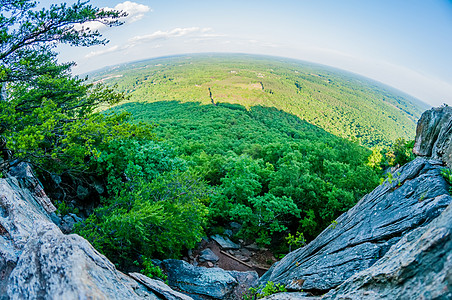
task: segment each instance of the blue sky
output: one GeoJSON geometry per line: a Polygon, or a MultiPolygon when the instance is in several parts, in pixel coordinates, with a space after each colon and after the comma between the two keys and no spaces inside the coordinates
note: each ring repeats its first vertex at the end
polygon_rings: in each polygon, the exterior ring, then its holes
{"type": "MultiPolygon", "coordinates": [[[[256,1],[252,0],[206,1],[195,0],[189,1],[168,0],[156,1],[142,0],[132,1],[92,0],[91,4],[100,7],[120,8],[129,12],[129,16],[122,27],[98,29],[111,41],[108,45],[81,49],[63,46],[58,48],[62,61],[75,61],[77,65],[73,72],[80,74],[106,66],[129,61],[176,54],[204,52],[236,52],[275,55],[320,63],[354,72],[390,85],[416,97],[431,105],[436,106],[446,103],[452,106],[452,0],[380,0],[376,1],[354,0],[300,0],[256,1]]],[[[45,7],[58,1],[41,1],[45,7]]]]}

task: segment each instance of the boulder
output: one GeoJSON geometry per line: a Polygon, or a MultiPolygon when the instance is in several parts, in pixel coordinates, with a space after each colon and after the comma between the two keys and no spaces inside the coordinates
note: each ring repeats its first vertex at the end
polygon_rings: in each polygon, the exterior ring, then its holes
{"type": "Polygon", "coordinates": [[[49,214],[38,201],[42,199],[42,195],[40,192],[39,197],[35,197],[35,189],[30,190],[22,188],[17,178],[11,177],[6,179],[0,179],[0,299],[5,299],[9,276],[13,269],[15,268],[20,255],[23,248],[29,239],[35,225],[40,222],[52,223],[49,214]]]}
{"type": "Polygon", "coordinates": [[[253,271],[253,272],[247,271],[249,272],[233,271],[225,271],[227,272],[234,278],[235,278],[238,283],[238,284],[234,291],[232,299],[241,299],[244,293],[249,292],[248,291],[250,287],[255,287],[257,284],[259,278],[257,273],[253,271]]]}
{"type": "Polygon", "coordinates": [[[239,299],[240,295],[246,290],[257,283],[258,277],[256,272],[246,272],[228,271],[218,268],[212,268],[198,267],[191,265],[184,261],[180,260],[169,259],[163,261],[162,265],[168,275],[168,282],[171,287],[179,290],[195,299],[239,299]]]}
{"type": "Polygon", "coordinates": [[[218,262],[219,258],[211,249],[207,248],[200,252],[199,261],[202,262],[208,261],[213,262],[218,262]]]}
{"type": "Polygon", "coordinates": [[[277,293],[260,299],[263,300],[312,300],[323,299],[320,297],[312,297],[309,293],[301,292],[284,292],[280,293],[277,293]]]}
{"type": "Polygon", "coordinates": [[[385,255],[387,251],[405,235],[421,226],[425,226],[434,220],[451,203],[452,199],[448,192],[449,186],[440,174],[442,167],[442,162],[433,159],[417,158],[396,171],[393,179],[382,184],[369,194],[365,196],[351,209],[339,217],[335,226],[331,226],[323,231],[319,236],[306,246],[290,253],[272,267],[260,280],[261,284],[270,281],[283,284],[289,289],[296,290],[313,291],[322,293],[336,287],[355,274],[370,267],[385,255]]]}
{"type": "Polygon", "coordinates": [[[139,298],[127,281],[122,279],[126,276],[117,271],[112,263],[105,257],[99,253],[84,239],[77,235],[64,235],[55,224],[47,222],[37,222],[33,231],[27,242],[24,246],[15,267],[10,274],[8,281],[7,293],[10,299],[86,299],[90,298],[101,299],[135,299],[139,298]]]}
{"type": "Polygon", "coordinates": [[[144,285],[156,294],[165,299],[170,300],[192,300],[194,299],[179,292],[173,290],[167,285],[163,282],[159,280],[152,279],[142,274],[138,273],[130,273],[129,275],[136,280],[144,285]]]}
{"type": "Polygon", "coordinates": [[[417,125],[415,143],[413,153],[419,156],[430,157],[441,160],[450,168],[452,168],[452,145],[451,141],[452,137],[452,107],[444,106],[445,107],[433,108],[423,113],[417,125]]]}
{"type": "Polygon", "coordinates": [[[452,299],[452,203],[441,215],[426,226],[422,226],[407,234],[386,253],[386,255],[369,268],[351,277],[336,289],[329,292],[322,299],[414,299],[452,299]]]}
{"type": "Polygon", "coordinates": [[[60,225],[59,223],[59,228],[61,229],[63,233],[71,233],[73,229],[75,224],[82,221],[82,219],[76,215],[72,213],[69,213],[62,218],[61,223],[60,225]]]}
{"type": "Polygon", "coordinates": [[[217,234],[218,235],[211,236],[211,239],[218,243],[222,249],[228,250],[233,249],[235,250],[240,248],[240,246],[231,241],[228,237],[223,237],[217,234]]]}
{"type": "Polygon", "coordinates": [[[51,214],[55,212],[56,208],[46,194],[41,184],[38,179],[34,175],[32,169],[30,165],[25,163],[20,163],[11,167],[9,172],[9,176],[15,178],[18,184],[18,187],[29,192],[32,196],[35,202],[39,204],[40,208],[45,210],[47,214],[51,214]]]}

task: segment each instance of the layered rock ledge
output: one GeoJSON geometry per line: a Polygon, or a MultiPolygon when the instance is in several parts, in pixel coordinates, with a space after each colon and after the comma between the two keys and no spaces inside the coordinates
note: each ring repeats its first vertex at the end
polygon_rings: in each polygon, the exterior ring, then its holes
{"type": "MultiPolygon", "coordinates": [[[[452,299],[452,198],[450,194],[450,186],[440,173],[445,166],[452,167],[452,107],[446,107],[430,109],[424,113],[418,123],[416,140],[413,152],[419,157],[394,172],[393,177],[362,198],[355,206],[337,219],[337,225],[327,228],[307,246],[290,253],[286,257],[276,264],[260,279],[261,284],[270,281],[283,284],[291,291],[305,290],[320,295],[328,293],[315,299],[452,299]]],[[[266,299],[314,299],[300,293],[285,293],[271,296],[266,299]]]]}
{"type": "Polygon", "coordinates": [[[314,240],[306,246],[290,253],[274,266],[261,278],[260,282],[271,281],[284,284],[287,288],[295,290],[313,290],[321,293],[329,290],[339,285],[353,275],[368,268],[385,255],[388,250],[400,240],[403,236],[421,226],[425,226],[439,216],[444,209],[451,203],[452,199],[448,192],[449,186],[441,175],[442,163],[436,160],[428,160],[424,158],[418,158],[397,171],[391,182],[387,181],[359,201],[357,205],[339,217],[335,226],[331,226],[325,230],[314,240]]]}

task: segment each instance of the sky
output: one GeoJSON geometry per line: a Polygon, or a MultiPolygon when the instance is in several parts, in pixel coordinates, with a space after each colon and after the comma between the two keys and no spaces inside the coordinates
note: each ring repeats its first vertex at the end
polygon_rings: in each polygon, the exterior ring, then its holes
{"type": "MultiPolygon", "coordinates": [[[[263,0],[218,1],[214,0],[139,0],[135,1],[91,0],[91,5],[125,10],[129,15],[124,20],[124,25],[113,28],[104,27],[98,23],[84,25],[98,30],[110,41],[107,45],[84,48],[61,46],[57,48],[61,62],[74,61],[78,65],[72,70],[78,75],[104,67],[126,62],[156,57],[188,53],[219,52],[262,54],[286,57],[328,65],[356,73],[392,86],[433,106],[444,104],[452,105],[452,0],[340,0],[279,0],[275,1],[263,0]]],[[[43,7],[60,1],[40,1],[43,7]]]]}

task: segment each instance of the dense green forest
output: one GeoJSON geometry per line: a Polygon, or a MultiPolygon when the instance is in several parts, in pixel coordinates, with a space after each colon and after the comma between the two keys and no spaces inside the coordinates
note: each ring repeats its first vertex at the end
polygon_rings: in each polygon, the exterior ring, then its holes
{"type": "Polygon", "coordinates": [[[117,106],[112,110],[118,113],[130,112],[135,122],[160,123],[153,130],[156,136],[154,141],[138,141],[122,140],[110,143],[95,160],[102,173],[107,174],[105,183],[111,194],[79,228],[78,232],[88,238],[95,246],[121,265],[126,266],[136,259],[135,250],[147,257],[178,257],[184,249],[193,247],[203,234],[216,232],[233,220],[243,225],[236,237],[271,247],[275,252],[284,253],[290,249],[286,239],[295,236],[310,240],[326,227],[331,225],[338,216],[351,207],[365,194],[372,190],[379,182],[378,168],[371,168],[367,162],[371,151],[357,144],[335,136],[291,114],[272,108],[257,106],[248,109],[236,104],[203,105],[199,103],[181,103],[174,100],[151,103],[129,103],[117,106]]]}
{"type": "MultiPolygon", "coordinates": [[[[377,174],[366,165],[370,151],[353,143],[337,137],[293,115],[277,109],[260,106],[255,106],[248,110],[237,104],[202,105],[198,103],[182,103],[174,102],[132,103],[123,105],[115,109],[131,112],[136,120],[162,124],[154,130],[159,138],[176,150],[181,157],[192,165],[193,171],[211,185],[219,188],[222,199],[214,199],[225,203],[211,203],[211,207],[226,215],[226,219],[236,218],[243,223],[249,216],[243,217],[227,215],[228,210],[237,209],[239,204],[252,208],[251,197],[287,197],[288,202],[296,204],[297,209],[284,208],[297,214],[292,223],[282,213],[280,221],[294,230],[300,229],[311,238],[333,221],[336,216],[350,207],[358,199],[371,190],[378,182],[377,174]],[[213,207],[219,205],[231,205],[231,207],[213,207]]],[[[263,234],[262,241],[268,242],[266,235],[269,231],[268,224],[260,228],[263,234]]],[[[250,237],[255,236],[256,232],[250,231],[250,237]]],[[[278,221],[270,218],[269,222],[278,221]]]]}
{"type": "Polygon", "coordinates": [[[358,141],[366,146],[389,145],[397,138],[413,139],[416,121],[427,106],[417,100],[391,88],[356,75],[328,67],[290,59],[251,55],[223,54],[198,54],[155,59],[115,66],[90,74],[92,80],[109,84],[117,84],[119,90],[130,95],[130,101],[153,102],[167,100],[176,100],[184,102],[197,102],[208,104],[217,102],[239,104],[248,109],[257,105],[277,108],[297,116],[335,135],[358,141]]]}

